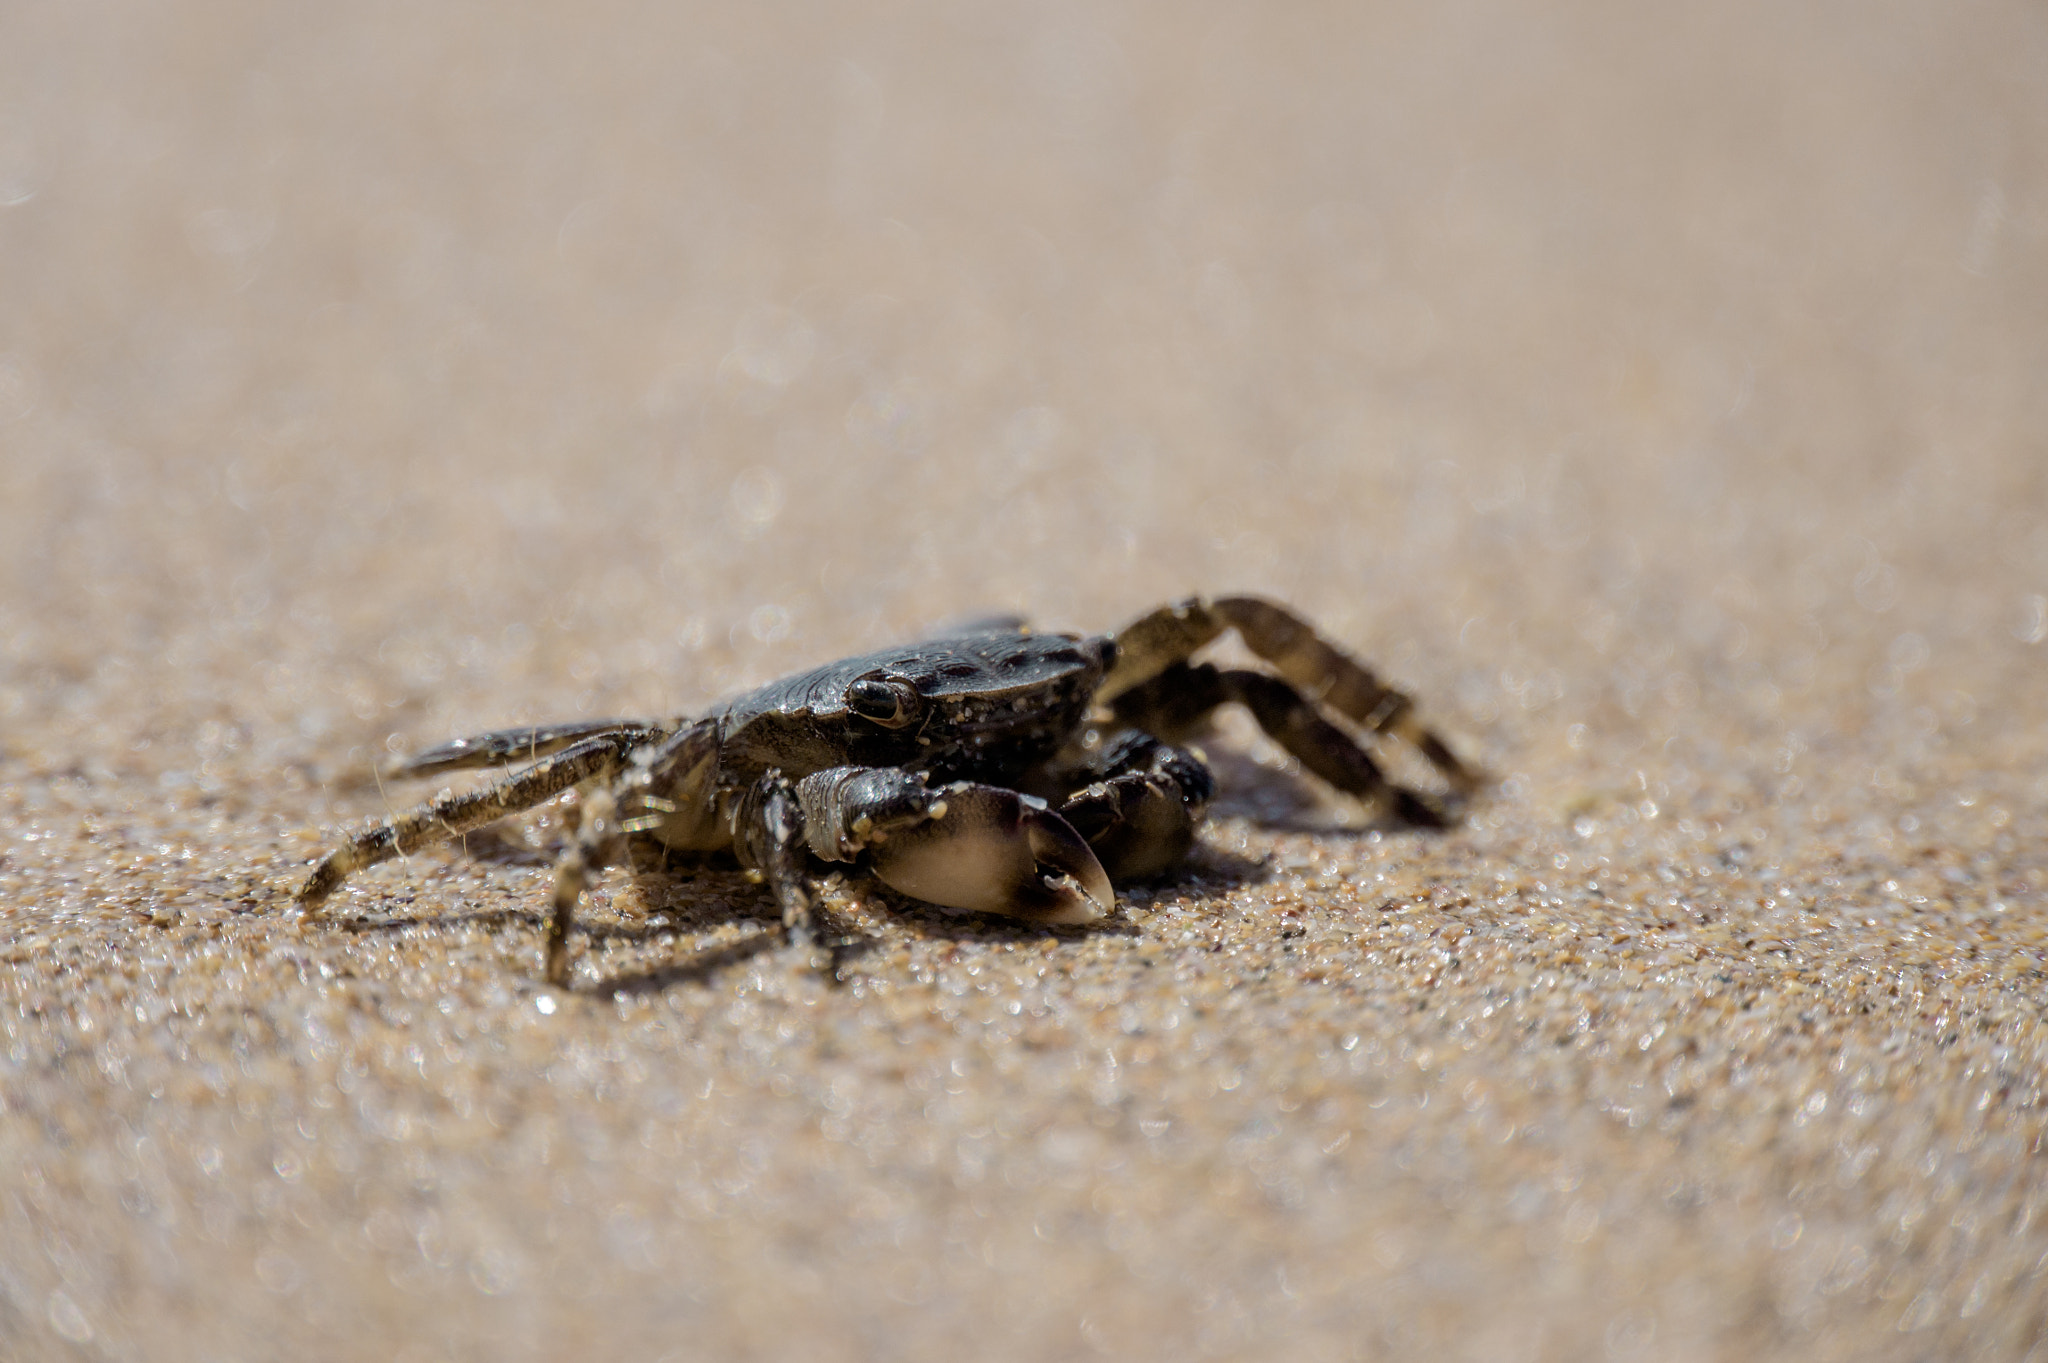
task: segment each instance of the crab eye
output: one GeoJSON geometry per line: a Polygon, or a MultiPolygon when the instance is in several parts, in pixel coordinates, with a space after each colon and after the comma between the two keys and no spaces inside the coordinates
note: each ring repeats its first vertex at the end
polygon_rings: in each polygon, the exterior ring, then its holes
{"type": "Polygon", "coordinates": [[[901,728],[915,721],[922,713],[922,697],[911,683],[900,678],[862,677],[850,683],[845,694],[845,704],[856,714],[886,728],[901,728]]]}

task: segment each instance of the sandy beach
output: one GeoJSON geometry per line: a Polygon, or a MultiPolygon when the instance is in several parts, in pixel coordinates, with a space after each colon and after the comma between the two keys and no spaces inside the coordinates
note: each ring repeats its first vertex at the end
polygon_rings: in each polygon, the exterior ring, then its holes
{"type": "Polygon", "coordinates": [[[2037,6],[1190,5],[277,7],[18,2],[0,16],[0,1358],[11,1360],[997,1359],[2000,1360],[2048,1355],[2048,29],[2037,6]],[[1183,596],[1243,591],[1286,601],[1401,688],[1490,784],[1457,827],[1421,831],[1325,791],[1235,709],[1202,742],[1222,788],[1188,864],[1084,930],[940,914],[854,870],[820,875],[824,908],[864,940],[827,979],[774,948],[771,899],[728,864],[608,875],[585,900],[567,990],[537,975],[561,807],[360,873],[306,926],[288,895],[336,837],[460,782],[381,783],[379,766],[453,736],[550,719],[695,716],[751,685],[983,611],[1097,633],[1183,596]]]}

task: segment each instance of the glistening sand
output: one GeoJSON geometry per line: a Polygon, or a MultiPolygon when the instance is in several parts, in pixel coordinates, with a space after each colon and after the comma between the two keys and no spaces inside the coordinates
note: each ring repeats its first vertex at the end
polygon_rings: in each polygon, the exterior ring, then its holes
{"type": "Polygon", "coordinates": [[[2048,945],[2048,34],[2036,5],[906,6],[75,6],[16,0],[0,21],[0,1345],[7,1359],[568,1358],[2013,1359],[2048,1349],[2042,952],[2048,945]],[[1186,877],[1130,895],[1111,930],[1046,934],[915,911],[855,876],[830,901],[875,941],[836,989],[743,951],[766,906],[735,874],[608,880],[587,909],[574,994],[534,984],[548,826],[413,857],[352,881],[333,929],[298,934],[278,898],[336,828],[431,791],[380,790],[368,773],[388,748],[536,718],[694,711],[745,685],[990,607],[1096,630],[1193,591],[1282,597],[1387,671],[1498,781],[1464,828],[1422,835],[1325,803],[1236,718],[1208,746],[1229,789],[1186,877]]]}

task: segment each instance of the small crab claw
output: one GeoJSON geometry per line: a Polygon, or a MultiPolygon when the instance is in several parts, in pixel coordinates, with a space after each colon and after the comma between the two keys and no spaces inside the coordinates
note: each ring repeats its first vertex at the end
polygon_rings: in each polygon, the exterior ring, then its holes
{"type": "Polygon", "coordinates": [[[1004,915],[1044,924],[1082,924],[1100,920],[1114,908],[1114,890],[1088,843],[1065,820],[1038,799],[997,787],[961,782],[943,788],[926,821],[892,832],[866,849],[870,863],[880,880],[905,894],[943,907],[1004,915]]]}

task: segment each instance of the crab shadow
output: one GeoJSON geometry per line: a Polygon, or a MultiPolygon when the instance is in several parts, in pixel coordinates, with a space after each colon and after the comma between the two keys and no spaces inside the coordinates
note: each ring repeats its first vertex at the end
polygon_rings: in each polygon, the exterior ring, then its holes
{"type": "Polygon", "coordinates": [[[1361,837],[1376,832],[1427,836],[1441,830],[1412,823],[1391,812],[1336,793],[1295,770],[1270,766],[1236,750],[1209,751],[1205,755],[1218,789],[1207,810],[1212,821],[1240,820],[1267,831],[1337,837],[1361,837]]]}
{"type": "MultiPolygon", "coordinates": [[[[709,982],[722,972],[762,954],[784,949],[788,944],[773,903],[737,870],[675,874],[634,868],[626,881],[636,899],[653,907],[629,920],[608,922],[579,918],[571,934],[593,948],[612,943],[646,951],[673,943],[678,954],[656,963],[568,986],[564,992],[592,996],[657,993],[674,985],[709,982]],[[738,938],[691,947],[681,945],[681,940],[751,921],[759,928],[738,938]]],[[[536,953],[547,929],[548,913],[520,908],[468,909],[444,913],[413,911],[414,896],[406,893],[393,907],[397,911],[373,918],[333,917],[326,926],[356,936],[398,935],[421,928],[518,929],[531,936],[536,953]]],[[[881,942],[838,931],[835,922],[821,923],[832,978],[881,942]]],[[[511,864],[548,866],[550,857],[510,857],[511,864]]]]}
{"type": "MultiPolygon", "coordinates": [[[[651,912],[645,923],[597,924],[584,929],[593,944],[606,941],[644,943],[707,931],[751,918],[760,929],[742,939],[695,948],[670,960],[575,987],[578,993],[625,995],[658,993],[676,984],[705,984],[726,969],[759,956],[789,949],[775,906],[764,889],[747,885],[737,873],[635,870],[631,882],[636,893],[664,907],[651,912]],[[744,887],[738,892],[720,889],[715,882],[728,879],[744,887]],[[759,902],[741,902],[750,892],[759,902]]],[[[904,938],[972,943],[1022,943],[1054,938],[1074,942],[1101,936],[1137,937],[1138,927],[1120,914],[1089,925],[1030,925],[996,915],[948,912],[902,895],[863,871],[827,877],[817,910],[821,976],[836,986],[851,983],[862,960],[904,938]],[[849,896],[857,904],[842,907],[849,896]]]]}

